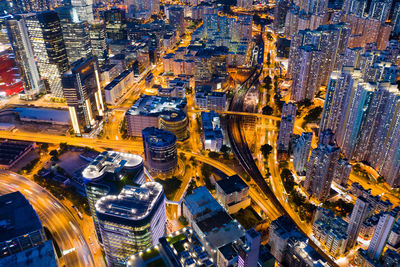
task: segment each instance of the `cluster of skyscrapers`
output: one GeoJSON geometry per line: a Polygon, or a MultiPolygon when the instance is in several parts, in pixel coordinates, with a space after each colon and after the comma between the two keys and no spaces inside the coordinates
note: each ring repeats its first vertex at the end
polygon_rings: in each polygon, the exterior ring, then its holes
{"type": "MultiPolygon", "coordinates": [[[[399,183],[400,158],[398,154],[399,146],[397,99],[398,93],[396,82],[398,74],[397,57],[399,53],[398,41],[389,39],[391,34],[396,34],[395,28],[398,23],[399,4],[388,1],[360,1],[350,0],[344,2],[342,7],[331,6],[328,11],[328,1],[296,1],[292,3],[280,0],[275,7],[275,18],[274,25],[278,31],[283,29],[291,40],[287,76],[292,80],[291,99],[296,102],[313,99],[319,93],[322,86],[326,86],[325,103],[320,125],[320,134],[328,128],[335,134],[336,144],[346,159],[366,162],[378,171],[392,187],[397,187],[399,183]],[[283,17],[283,13],[287,13],[286,20],[286,26],[283,17]],[[322,16],[321,20],[316,20],[315,16],[322,16]]],[[[295,148],[295,168],[298,173],[304,172],[304,160],[299,154],[308,156],[305,136],[302,136],[295,148]]],[[[288,150],[289,140],[292,132],[289,128],[285,149],[282,145],[282,138],[286,134],[281,129],[278,143],[282,150],[288,150]]],[[[286,119],[282,121],[281,128],[287,124],[286,119]]],[[[340,178],[335,178],[339,183],[343,183],[340,178]]],[[[312,155],[317,156],[315,150],[312,155]]]]}
{"type": "Polygon", "coordinates": [[[399,98],[399,92],[396,85],[391,84],[388,82],[365,82],[361,77],[361,72],[351,67],[344,67],[342,71],[332,73],[327,89],[327,93],[326,100],[321,120],[320,130],[331,128],[336,134],[337,143],[341,148],[344,155],[349,159],[368,162],[372,166],[381,174],[392,187],[397,187],[399,183],[399,173],[400,165],[398,153],[399,149],[399,129],[398,125],[400,113],[398,112],[399,98]]]}
{"type": "MultiPolygon", "coordinates": [[[[344,1],[343,8],[333,7],[328,11],[328,1],[296,1],[292,4],[287,1],[279,1],[275,7],[276,15],[274,25],[277,29],[284,30],[286,37],[291,39],[289,62],[287,77],[293,80],[291,95],[292,100],[297,102],[307,99],[311,101],[322,86],[326,86],[332,71],[340,71],[342,66],[347,66],[347,61],[351,48],[363,53],[372,49],[378,50],[382,52],[390,49],[389,39],[391,34],[397,34],[394,30],[394,25],[398,23],[399,8],[392,8],[392,1],[372,1],[369,6],[369,13],[367,17],[365,13],[367,5],[367,1],[344,1]],[[387,23],[387,19],[391,19],[391,24],[387,23]],[[284,25],[283,16],[287,19],[284,25]]],[[[389,62],[384,68],[390,68],[389,62]]],[[[377,77],[374,81],[381,81],[377,77]]]]}

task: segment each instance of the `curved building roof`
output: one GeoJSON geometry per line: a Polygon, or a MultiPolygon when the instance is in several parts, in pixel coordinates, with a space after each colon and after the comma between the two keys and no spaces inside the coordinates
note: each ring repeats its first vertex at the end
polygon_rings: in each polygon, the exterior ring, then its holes
{"type": "Polygon", "coordinates": [[[148,220],[150,216],[159,206],[161,202],[159,201],[165,199],[162,185],[155,182],[147,182],[139,187],[131,186],[125,186],[119,195],[109,195],[101,198],[95,203],[96,212],[99,218],[102,219],[106,218],[107,220],[120,221],[126,222],[131,221],[132,223],[144,221],[148,220]]]}
{"type": "Polygon", "coordinates": [[[103,177],[106,172],[111,173],[117,173],[123,168],[134,168],[143,165],[143,159],[141,156],[134,154],[117,152],[113,151],[104,151],[95,158],[94,161],[89,164],[82,172],[82,176],[86,181],[90,181],[98,179],[103,177]]]}
{"type": "Polygon", "coordinates": [[[147,127],[142,131],[143,139],[150,147],[163,147],[171,145],[176,143],[177,138],[174,134],[169,131],[152,127],[147,127]]]}
{"type": "Polygon", "coordinates": [[[165,121],[170,122],[176,122],[184,120],[186,117],[186,113],[183,111],[179,109],[164,109],[163,112],[160,117],[165,121]]]}

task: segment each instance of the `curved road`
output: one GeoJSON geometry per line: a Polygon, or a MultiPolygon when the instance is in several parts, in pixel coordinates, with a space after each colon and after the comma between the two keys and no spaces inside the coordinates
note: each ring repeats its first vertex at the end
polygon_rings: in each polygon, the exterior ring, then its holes
{"type": "MultiPolygon", "coordinates": [[[[308,234],[302,226],[302,222],[298,220],[296,216],[291,216],[290,214],[291,208],[285,209],[284,204],[287,204],[280,198],[278,198],[274,191],[269,187],[255,162],[252,154],[242,133],[242,119],[235,115],[229,115],[228,124],[228,135],[232,150],[239,162],[248,174],[259,187],[264,194],[273,204],[280,213],[285,215],[293,220],[299,230],[308,237],[308,234]]],[[[229,111],[239,112],[243,111],[244,98],[247,91],[242,89],[250,88],[253,85],[258,82],[261,72],[262,71],[257,72],[253,72],[237,92],[232,99],[229,106],[229,111]]],[[[320,248],[309,238],[308,243],[322,256],[333,266],[337,265],[327,254],[327,253],[320,248]]],[[[272,173],[279,177],[279,170],[278,173],[272,173]]]]}
{"type": "Polygon", "coordinates": [[[19,191],[26,197],[38,214],[42,223],[52,234],[60,249],[65,255],[60,259],[67,267],[84,266],[95,266],[95,264],[89,247],[85,240],[77,222],[71,213],[64,207],[62,203],[47,191],[40,186],[28,179],[24,177],[8,171],[0,171],[0,195],[10,193],[15,191],[19,191]]]}

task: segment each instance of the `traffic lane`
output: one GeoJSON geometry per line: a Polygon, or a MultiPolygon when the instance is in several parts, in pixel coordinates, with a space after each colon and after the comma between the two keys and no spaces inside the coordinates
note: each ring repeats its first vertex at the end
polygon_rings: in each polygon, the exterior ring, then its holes
{"type": "Polygon", "coordinates": [[[44,226],[46,226],[53,235],[55,240],[62,251],[74,251],[77,253],[70,253],[64,256],[63,259],[68,266],[95,266],[89,247],[85,241],[82,234],[79,229],[78,225],[74,218],[64,206],[53,196],[41,187],[22,176],[17,175],[9,172],[2,172],[0,175],[0,194],[10,193],[16,191],[20,191],[29,201],[37,212],[44,226]]]}

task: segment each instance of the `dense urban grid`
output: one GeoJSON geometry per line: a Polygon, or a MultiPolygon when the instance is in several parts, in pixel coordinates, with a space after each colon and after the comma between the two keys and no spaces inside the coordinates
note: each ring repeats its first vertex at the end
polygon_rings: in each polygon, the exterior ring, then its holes
{"type": "Polygon", "coordinates": [[[0,266],[193,267],[341,266],[400,267],[400,0],[39,0],[2,0],[0,7],[0,266]]]}

